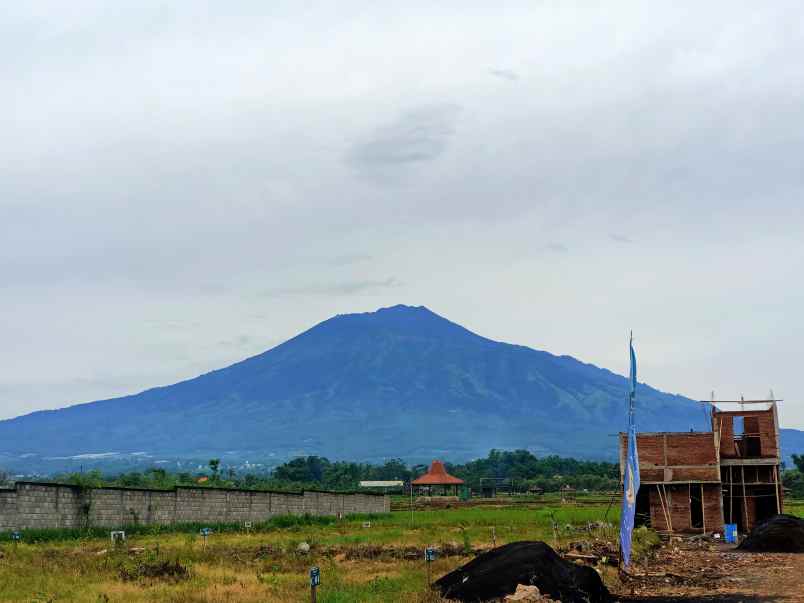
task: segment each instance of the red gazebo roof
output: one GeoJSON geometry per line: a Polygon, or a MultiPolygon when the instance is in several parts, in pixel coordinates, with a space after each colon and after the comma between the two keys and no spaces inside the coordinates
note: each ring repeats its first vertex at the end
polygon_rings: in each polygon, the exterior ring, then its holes
{"type": "Polygon", "coordinates": [[[447,473],[443,463],[438,460],[434,460],[431,464],[429,471],[412,482],[413,485],[459,485],[464,484],[464,481],[447,473]]]}

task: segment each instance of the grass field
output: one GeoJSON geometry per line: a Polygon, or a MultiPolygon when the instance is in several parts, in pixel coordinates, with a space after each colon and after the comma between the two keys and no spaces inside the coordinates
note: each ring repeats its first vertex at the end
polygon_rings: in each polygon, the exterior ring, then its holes
{"type": "MultiPolygon", "coordinates": [[[[528,504],[505,507],[476,507],[415,512],[412,526],[410,512],[398,511],[382,516],[357,516],[338,521],[299,518],[277,519],[248,534],[232,526],[216,526],[205,547],[196,526],[188,526],[185,532],[158,532],[146,529],[130,534],[125,547],[114,548],[97,534],[76,538],[76,533],[26,533],[18,546],[5,541],[0,547],[0,601],[70,601],[85,602],[130,601],[219,602],[288,602],[309,600],[308,570],[313,564],[321,567],[321,582],[317,600],[324,603],[374,601],[397,602],[427,602],[440,600],[426,589],[427,575],[421,553],[427,545],[451,548],[455,554],[438,558],[431,567],[434,578],[471,559],[471,549],[491,547],[493,527],[497,545],[515,540],[534,539],[561,543],[591,537],[583,531],[590,522],[610,521],[611,527],[593,527],[593,536],[616,539],[618,506],[549,506],[528,504]],[[298,550],[301,543],[312,545],[307,555],[298,550]],[[403,552],[416,556],[404,559],[403,552]]],[[[787,508],[804,514],[804,504],[794,503],[787,508]]]]}

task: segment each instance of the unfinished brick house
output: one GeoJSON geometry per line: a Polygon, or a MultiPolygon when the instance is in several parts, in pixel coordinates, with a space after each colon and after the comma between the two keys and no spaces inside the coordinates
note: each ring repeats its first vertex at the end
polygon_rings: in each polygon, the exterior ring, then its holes
{"type": "MultiPolygon", "coordinates": [[[[757,522],[783,511],[782,487],[780,483],[780,452],[776,400],[746,401],[707,401],[710,406],[712,432],[666,432],[638,433],[637,438],[641,483],[636,506],[637,524],[647,524],[659,531],[676,532],[722,532],[725,523],[736,523],[740,532],[748,532],[757,522]]],[[[626,434],[620,433],[620,466],[622,475],[627,447],[626,434]]]]}

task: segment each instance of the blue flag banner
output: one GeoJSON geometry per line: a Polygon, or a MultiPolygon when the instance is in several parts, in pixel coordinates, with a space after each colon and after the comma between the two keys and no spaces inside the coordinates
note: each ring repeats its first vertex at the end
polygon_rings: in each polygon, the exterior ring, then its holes
{"type": "Polygon", "coordinates": [[[637,495],[640,485],[639,465],[636,438],[636,428],[634,418],[634,408],[636,393],[636,359],[632,340],[629,344],[630,356],[629,396],[627,446],[626,461],[623,477],[624,490],[622,504],[620,532],[620,545],[623,563],[626,567],[630,562],[632,539],[637,495]]]}

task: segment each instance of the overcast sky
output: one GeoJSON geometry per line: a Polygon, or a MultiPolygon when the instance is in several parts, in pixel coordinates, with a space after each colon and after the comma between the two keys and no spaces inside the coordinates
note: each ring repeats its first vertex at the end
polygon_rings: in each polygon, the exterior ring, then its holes
{"type": "Polygon", "coordinates": [[[6,2],[0,20],[0,418],[128,393],[198,375],[262,351],[335,314],[371,310],[398,303],[422,305],[485,336],[575,357],[622,373],[627,371],[627,330],[635,331],[641,381],[695,398],[766,397],[770,389],[785,400],[780,409],[784,426],[804,428],[801,348],[804,337],[804,11],[800,2],[580,2],[332,2],[305,9],[300,2],[6,2]]]}

